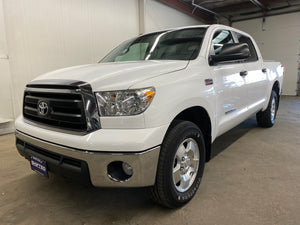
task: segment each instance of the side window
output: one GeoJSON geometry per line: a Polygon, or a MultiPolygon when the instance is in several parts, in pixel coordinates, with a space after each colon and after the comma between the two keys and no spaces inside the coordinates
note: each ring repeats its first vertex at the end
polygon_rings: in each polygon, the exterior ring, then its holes
{"type": "Polygon", "coordinates": [[[246,62],[250,62],[257,61],[258,59],[258,57],[253,43],[250,38],[241,34],[234,32],[236,37],[237,37],[239,43],[247,43],[249,47],[250,51],[250,57],[246,60],[244,61],[246,62]]]}
{"type": "Polygon", "coordinates": [[[234,43],[234,42],[233,38],[230,32],[226,30],[218,30],[220,31],[216,31],[213,37],[212,42],[213,50],[212,50],[215,55],[218,55],[220,52],[224,44],[230,43],[234,43]]]}

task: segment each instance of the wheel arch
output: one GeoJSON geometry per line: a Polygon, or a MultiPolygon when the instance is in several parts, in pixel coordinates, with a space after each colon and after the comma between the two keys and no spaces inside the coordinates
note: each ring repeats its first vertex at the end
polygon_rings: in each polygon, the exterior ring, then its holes
{"type": "Polygon", "coordinates": [[[273,85],[272,90],[274,90],[276,93],[278,98],[277,99],[277,107],[278,109],[280,98],[280,84],[278,80],[276,80],[273,85]]]}
{"type": "Polygon", "coordinates": [[[212,123],[209,115],[205,108],[204,108],[200,106],[194,106],[185,109],[176,115],[170,124],[170,125],[167,132],[176,124],[176,121],[180,120],[189,121],[195,123],[199,128],[202,131],[205,143],[206,151],[206,162],[210,161],[211,156],[211,152],[212,132],[212,123]]]}
{"type": "Polygon", "coordinates": [[[280,80],[274,80],[273,84],[268,87],[267,98],[266,102],[263,108],[262,107],[262,111],[265,111],[267,109],[269,101],[270,101],[271,93],[274,90],[276,93],[278,97],[277,106],[278,108],[279,104],[280,96],[281,85],[279,81],[280,80]]]}

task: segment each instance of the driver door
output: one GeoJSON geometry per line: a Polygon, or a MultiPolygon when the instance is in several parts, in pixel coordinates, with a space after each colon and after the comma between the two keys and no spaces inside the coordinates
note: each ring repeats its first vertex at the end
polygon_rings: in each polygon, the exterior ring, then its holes
{"type": "MultiPolygon", "coordinates": [[[[210,65],[210,71],[213,78],[216,96],[216,118],[217,136],[218,136],[240,123],[243,112],[247,106],[247,93],[245,90],[245,80],[243,76],[241,76],[241,72],[245,71],[243,63],[237,62],[222,62],[215,65],[210,65]]],[[[218,30],[214,32],[211,43],[210,51],[210,55],[217,55],[221,50],[223,45],[227,43],[234,43],[233,36],[229,30],[218,30]]]]}

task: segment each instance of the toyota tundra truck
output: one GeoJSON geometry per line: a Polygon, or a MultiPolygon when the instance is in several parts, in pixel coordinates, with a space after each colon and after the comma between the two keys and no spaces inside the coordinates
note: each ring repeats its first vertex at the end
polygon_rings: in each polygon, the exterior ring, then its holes
{"type": "Polygon", "coordinates": [[[146,187],[152,199],[163,206],[174,208],[182,206],[192,199],[200,184],[205,164],[211,158],[211,145],[217,137],[236,126],[247,118],[256,114],[257,124],[262,127],[272,127],[275,121],[283,82],[283,66],[278,62],[264,61],[257,45],[250,35],[234,28],[222,25],[201,25],[163,30],[138,36],[122,43],[97,63],[66,68],[47,73],[38,77],[25,86],[23,104],[23,113],[15,122],[16,145],[19,153],[29,161],[32,169],[47,177],[50,172],[65,177],[89,183],[96,187],[146,187]]]}

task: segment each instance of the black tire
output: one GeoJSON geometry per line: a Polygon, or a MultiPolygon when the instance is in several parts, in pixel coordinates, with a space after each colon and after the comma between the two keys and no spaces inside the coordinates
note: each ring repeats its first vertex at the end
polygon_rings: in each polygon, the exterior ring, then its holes
{"type": "Polygon", "coordinates": [[[279,100],[277,93],[273,90],[272,89],[271,95],[267,109],[265,111],[261,111],[256,114],[256,119],[259,127],[269,128],[272,127],[274,125],[277,113],[279,100]]]}
{"type": "MultiPolygon", "coordinates": [[[[194,123],[187,121],[175,121],[175,122],[168,132],[163,142],[160,154],[158,165],[155,185],[149,189],[150,198],[157,203],[169,208],[175,208],[183,206],[193,198],[200,184],[204,169],[205,163],[205,144],[201,130],[194,123]],[[173,178],[174,172],[178,166],[179,165],[180,169],[177,174],[187,172],[182,176],[187,176],[192,179],[188,182],[183,181],[182,185],[189,183],[187,189],[179,191],[181,183],[181,179],[176,185],[173,178]],[[177,162],[178,156],[183,151],[179,151],[179,147],[183,148],[184,144],[191,146],[198,147],[198,149],[194,151],[184,151],[187,158],[186,161],[177,162]],[[182,162],[186,163],[184,167],[182,166],[182,162]],[[189,167],[187,162],[192,162],[189,167]],[[197,163],[198,169],[194,168],[197,163]],[[191,161],[189,155],[192,154],[191,161]],[[198,157],[198,165],[197,160],[193,160],[198,157]],[[199,151],[199,154],[195,153],[199,151]],[[181,169],[185,167],[185,170],[181,169]],[[193,171],[194,169],[198,171],[193,171]]],[[[188,150],[187,146],[184,150],[188,150]]]]}

